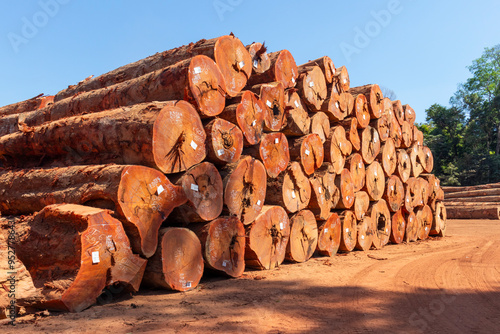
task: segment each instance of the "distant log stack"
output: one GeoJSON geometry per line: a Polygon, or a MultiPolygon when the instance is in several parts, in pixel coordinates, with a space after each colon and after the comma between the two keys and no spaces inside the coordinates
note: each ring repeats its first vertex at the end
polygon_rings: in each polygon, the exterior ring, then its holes
{"type": "Polygon", "coordinates": [[[500,183],[495,183],[489,184],[475,186],[461,187],[454,187],[450,186],[441,188],[444,192],[444,202],[446,206],[446,214],[449,219],[491,219],[496,220],[500,219],[500,183]]]}

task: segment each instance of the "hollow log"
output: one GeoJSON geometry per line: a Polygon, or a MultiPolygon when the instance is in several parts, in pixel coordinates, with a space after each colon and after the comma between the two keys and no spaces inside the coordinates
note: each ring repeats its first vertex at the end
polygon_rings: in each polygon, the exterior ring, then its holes
{"type": "Polygon", "coordinates": [[[416,217],[415,213],[412,211],[405,214],[406,226],[406,228],[404,240],[406,242],[413,242],[417,241],[419,232],[420,226],[416,217]]]}
{"type": "Polygon", "coordinates": [[[386,180],[383,169],[380,164],[376,160],[366,167],[366,173],[365,171],[366,176],[365,187],[362,189],[367,192],[371,201],[378,201],[383,197],[384,193],[385,186],[386,180]]]}
{"type": "Polygon", "coordinates": [[[1,107],[0,108],[0,116],[2,117],[15,114],[36,110],[46,107],[48,105],[52,104],[54,100],[54,96],[45,96],[41,94],[37,96],[30,99],[11,104],[1,107]]]}
{"type": "Polygon", "coordinates": [[[255,94],[250,91],[243,91],[239,99],[235,98],[230,101],[236,103],[228,105],[218,116],[223,119],[239,126],[244,136],[244,146],[249,146],[256,145],[260,142],[263,130],[264,114],[265,107],[263,102],[255,94]]]}
{"type": "Polygon", "coordinates": [[[405,105],[403,105],[404,114],[404,118],[406,122],[407,122],[411,125],[409,126],[413,126],[416,118],[416,114],[414,110],[407,104],[405,105]]]}
{"type": "Polygon", "coordinates": [[[361,190],[365,185],[366,179],[366,175],[365,166],[363,162],[362,156],[358,153],[353,153],[346,158],[345,166],[350,172],[354,187],[354,191],[357,192],[361,190]]]}
{"type": "Polygon", "coordinates": [[[447,219],[489,219],[496,220],[500,219],[500,206],[494,206],[496,207],[482,208],[456,207],[446,207],[447,219]]]}
{"type": "Polygon", "coordinates": [[[365,129],[361,130],[361,154],[366,165],[367,164],[371,164],[376,158],[380,152],[381,144],[377,130],[371,126],[367,126],[365,129]]]}
{"type": "Polygon", "coordinates": [[[267,179],[265,167],[260,161],[248,156],[242,156],[239,162],[226,165],[220,172],[223,180],[224,196],[224,203],[229,214],[238,217],[242,223],[246,225],[253,222],[262,209],[266,195],[266,189],[267,179]]]}
{"type": "Polygon", "coordinates": [[[370,204],[370,200],[368,194],[364,191],[357,191],[355,194],[355,198],[354,205],[353,209],[355,214],[358,221],[362,220],[368,210],[370,204]]]}
{"type": "Polygon", "coordinates": [[[222,216],[209,223],[196,225],[192,227],[199,238],[201,243],[205,267],[214,271],[222,273],[231,277],[238,277],[242,275],[245,269],[245,253],[246,239],[244,226],[238,218],[234,216],[226,217],[222,216]]]}
{"type": "Polygon", "coordinates": [[[317,221],[318,227],[318,237],[317,250],[318,254],[331,257],[335,255],[338,251],[340,245],[341,239],[342,229],[340,219],[337,213],[331,213],[326,221],[317,221]]]}
{"type": "Polygon", "coordinates": [[[271,66],[271,62],[269,56],[267,52],[267,48],[264,43],[255,42],[245,47],[247,48],[252,60],[252,70],[256,73],[263,73],[267,71],[271,66]]]}
{"type": "Polygon", "coordinates": [[[93,165],[91,166],[76,166],[47,169],[43,168],[27,170],[5,170],[0,173],[0,205],[2,213],[16,215],[33,213],[41,210],[47,205],[58,203],[67,203],[91,205],[99,205],[113,209],[122,222],[131,240],[131,245],[134,251],[147,257],[153,256],[158,238],[158,231],[162,222],[166,219],[174,208],[186,202],[186,197],[180,186],[174,186],[165,175],[156,170],[141,166],[93,165]]]}
{"type": "Polygon", "coordinates": [[[340,199],[337,204],[335,208],[340,209],[349,209],[353,206],[354,202],[354,187],[350,173],[348,169],[344,169],[335,177],[335,184],[340,194],[340,199]]]}
{"type": "Polygon", "coordinates": [[[322,106],[326,99],[328,91],[324,74],[319,66],[298,66],[299,75],[297,83],[297,88],[299,93],[308,107],[309,111],[313,112],[320,111],[322,106]]]}
{"type": "Polygon", "coordinates": [[[353,251],[357,243],[357,221],[354,212],[349,210],[345,210],[340,213],[339,216],[341,224],[342,233],[341,234],[341,239],[339,247],[340,251],[348,252],[353,251]]]}
{"type": "Polygon", "coordinates": [[[336,72],[336,69],[333,62],[330,57],[326,56],[313,60],[312,60],[304,64],[299,66],[299,68],[301,67],[312,66],[319,66],[323,73],[327,84],[331,84],[333,81],[334,76],[336,72]]]}
{"type": "Polygon", "coordinates": [[[368,103],[368,108],[372,119],[376,119],[380,117],[382,113],[383,99],[384,98],[379,86],[376,84],[370,84],[372,85],[367,85],[356,87],[351,88],[348,92],[354,95],[361,94],[365,95],[368,103]]]}
{"type": "Polygon", "coordinates": [[[312,211],[317,218],[321,220],[326,220],[330,214],[330,210],[335,207],[340,199],[340,193],[335,184],[336,175],[332,165],[328,163],[324,163],[309,179],[311,186],[311,197],[307,208],[312,211]]]}
{"type": "Polygon", "coordinates": [[[290,232],[289,241],[287,245],[285,258],[287,261],[301,263],[299,262],[304,262],[310,259],[316,250],[318,241],[318,227],[313,213],[308,210],[303,210],[290,217],[290,232]]]}
{"type": "Polygon", "coordinates": [[[289,148],[290,160],[295,161],[299,161],[306,174],[310,175],[323,164],[324,156],[324,149],[323,144],[319,135],[313,133],[308,135],[296,138],[289,138],[289,148]]]}
{"type": "Polygon", "coordinates": [[[290,231],[290,226],[289,219],[284,209],[279,206],[270,206],[266,205],[252,224],[246,228],[246,238],[245,261],[247,267],[265,270],[273,269],[281,265],[285,257],[287,245],[289,241],[290,231]]]}
{"type": "Polygon", "coordinates": [[[356,244],[355,249],[363,251],[367,251],[371,248],[373,240],[373,230],[372,232],[373,222],[371,216],[363,216],[363,218],[358,220],[357,225],[357,240],[356,244]]]}
{"type": "Polygon", "coordinates": [[[409,178],[411,174],[411,164],[410,157],[406,151],[406,150],[402,149],[398,149],[397,152],[397,165],[395,173],[400,178],[403,183],[406,183],[409,178]]]}
{"type": "Polygon", "coordinates": [[[391,230],[390,241],[395,244],[399,244],[402,243],[405,235],[406,229],[406,223],[404,215],[402,210],[400,209],[392,214],[391,221],[391,230]]]}
{"type": "Polygon", "coordinates": [[[264,104],[264,131],[270,132],[282,130],[286,125],[285,100],[284,85],[280,82],[273,82],[269,83],[261,84],[250,87],[253,93],[259,94],[259,98],[264,104]]]}
{"type": "Polygon", "coordinates": [[[348,72],[346,66],[336,67],[334,78],[333,76],[333,87],[334,91],[340,94],[341,93],[348,92],[350,87],[350,80],[348,72]]]}
{"type": "Polygon", "coordinates": [[[364,94],[357,94],[353,96],[354,100],[354,104],[353,115],[357,120],[357,125],[359,129],[363,129],[367,127],[369,125],[370,121],[370,114],[367,100],[364,94]]]}
{"type": "Polygon", "coordinates": [[[413,133],[411,132],[413,131],[412,126],[409,122],[405,121],[402,122],[401,129],[402,134],[401,147],[404,148],[409,148],[412,144],[413,133]]]}
{"type": "Polygon", "coordinates": [[[296,162],[291,162],[287,169],[276,178],[268,179],[267,183],[266,198],[266,204],[278,205],[284,208],[289,213],[294,213],[304,209],[308,206],[311,196],[311,186],[308,178],[301,167],[300,163],[296,162]]]}
{"type": "Polygon", "coordinates": [[[328,117],[325,113],[321,112],[316,112],[310,117],[311,121],[310,128],[310,133],[312,133],[317,134],[320,138],[322,143],[325,143],[330,134],[330,123],[328,117]]]}
{"type": "Polygon", "coordinates": [[[287,136],[301,136],[306,135],[310,133],[311,121],[307,111],[306,107],[304,107],[300,98],[297,92],[291,93],[285,93],[286,107],[287,110],[286,115],[286,125],[282,132],[287,136]]]}
{"type": "Polygon", "coordinates": [[[239,160],[243,149],[243,134],[237,125],[216,117],[205,126],[206,140],[207,160],[217,165],[222,165],[239,160]]]}
{"type": "Polygon", "coordinates": [[[378,201],[371,204],[366,214],[372,217],[373,223],[373,231],[374,229],[372,245],[377,249],[378,249],[384,246],[389,242],[391,233],[391,217],[389,209],[385,200],[382,199],[378,201]]]}
{"type": "Polygon", "coordinates": [[[148,260],[142,284],[153,287],[179,291],[187,291],[197,287],[200,280],[203,274],[204,265],[201,244],[199,239],[194,232],[185,228],[172,227],[161,229],[159,233],[158,247],[156,253],[148,260]]]}
{"type": "Polygon", "coordinates": [[[446,234],[447,218],[447,210],[445,206],[442,202],[438,202],[434,211],[432,227],[431,228],[430,235],[437,235],[443,238],[446,234]]]}
{"type": "Polygon", "coordinates": [[[405,200],[405,191],[403,183],[397,175],[390,175],[386,181],[385,190],[383,194],[383,198],[387,203],[390,211],[395,212],[399,211],[405,200]]]}
{"type": "Polygon", "coordinates": [[[401,126],[405,118],[404,115],[404,110],[402,104],[400,100],[395,100],[397,101],[393,101],[393,109],[395,117],[400,126],[401,126]]]}
{"type": "Polygon", "coordinates": [[[138,290],[147,262],[130,251],[129,241],[120,222],[110,216],[109,211],[72,204],[49,205],[35,215],[25,217],[25,222],[28,229],[22,232],[19,241],[16,245],[16,254],[21,262],[26,266],[38,291],[38,295],[28,300],[18,300],[19,305],[65,311],[78,312],[94,304],[104,288],[111,285],[122,284],[134,291],[138,290]]]}
{"type": "Polygon", "coordinates": [[[266,71],[262,73],[254,73],[249,79],[247,84],[249,87],[258,84],[273,82],[281,82],[285,89],[294,87],[298,77],[298,69],[292,54],[287,50],[280,50],[282,51],[273,52],[268,54],[270,61],[270,68],[266,71]]]}
{"type": "Polygon", "coordinates": [[[420,207],[416,210],[416,215],[417,221],[420,226],[418,235],[418,239],[420,240],[424,240],[428,238],[432,226],[434,215],[431,209],[428,205],[424,205],[426,206],[420,207]]]}
{"type": "Polygon", "coordinates": [[[361,139],[358,132],[357,125],[358,123],[356,118],[355,117],[351,117],[346,119],[340,124],[345,127],[344,128],[346,131],[346,137],[349,141],[355,151],[360,151],[361,147],[361,139]]]}

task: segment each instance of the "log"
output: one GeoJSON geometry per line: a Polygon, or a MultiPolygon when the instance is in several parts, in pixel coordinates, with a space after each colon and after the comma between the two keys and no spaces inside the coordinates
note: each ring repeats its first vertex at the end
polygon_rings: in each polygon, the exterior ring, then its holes
{"type": "Polygon", "coordinates": [[[247,48],[252,60],[252,69],[254,73],[263,73],[269,69],[271,65],[271,61],[267,52],[267,48],[264,43],[255,42],[245,47],[247,48]]]}
{"type": "Polygon", "coordinates": [[[340,199],[340,193],[335,184],[336,175],[333,166],[328,163],[324,163],[320,168],[315,171],[313,175],[309,179],[311,186],[311,197],[307,208],[312,211],[319,220],[326,220],[330,214],[330,210],[335,207],[340,199]]]}
{"type": "Polygon", "coordinates": [[[251,155],[256,158],[260,159],[263,163],[270,178],[275,178],[286,169],[290,160],[288,141],[285,135],[279,132],[269,133],[263,135],[257,154],[256,149],[248,149],[247,154],[251,155]]]}
{"type": "Polygon", "coordinates": [[[358,132],[357,125],[358,123],[356,118],[354,117],[349,117],[340,124],[345,127],[344,128],[346,131],[346,139],[350,142],[352,146],[354,151],[360,151],[361,147],[361,139],[358,132]]]}
{"type": "Polygon", "coordinates": [[[433,155],[430,149],[426,146],[421,146],[421,153],[420,160],[423,167],[423,171],[426,173],[432,173],[432,172],[434,165],[434,160],[433,155]]]}
{"type": "Polygon", "coordinates": [[[404,120],[401,126],[402,135],[401,146],[403,148],[409,148],[412,144],[413,133],[412,132],[412,126],[409,122],[405,121],[404,120]]]}
{"type": "Polygon", "coordinates": [[[403,105],[404,114],[404,118],[406,122],[407,122],[411,125],[409,126],[413,126],[416,118],[416,114],[414,110],[407,104],[405,105],[403,105]]]}
{"type": "Polygon", "coordinates": [[[381,164],[383,169],[386,176],[390,176],[394,174],[397,167],[397,157],[395,144],[393,138],[388,138],[385,142],[381,147],[379,155],[378,154],[377,159],[381,164]]]}
{"type": "Polygon", "coordinates": [[[206,140],[207,160],[217,165],[222,165],[233,162],[238,161],[243,151],[243,134],[237,125],[216,117],[205,126],[206,140]]]}
{"type": "Polygon", "coordinates": [[[348,145],[345,136],[345,131],[343,127],[337,125],[337,127],[330,129],[330,133],[327,139],[324,144],[324,161],[331,163],[333,166],[336,174],[340,174],[345,166],[346,155],[342,149],[342,144],[344,144],[344,150],[346,150],[348,145]]]}
{"type": "Polygon", "coordinates": [[[411,164],[410,157],[406,151],[406,150],[402,149],[398,149],[397,152],[397,167],[395,172],[398,177],[399,175],[399,177],[403,183],[406,183],[410,176],[411,172],[411,164]]]}
{"type": "Polygon", "coordinates": [[[479,197],[475,197],[453,198],[445,198],[444,201],[447,205],[451,205],[455,204],[460,205],[465,205],[468,203],[472,205],[478,205],[478,203],[490,204],[491,205],[500,204],[500,196],[477,196],[479,197]]]}
{"type": "Polygon", "coordinates": [[[354,100],[354,104],[353,115],[357,120],[357,125],[359,129],[363,129],[367,127],[369,125],[370,121],[370,114],[368,104],[368,102],[364,94],[357,94],[353,96],[354,100]]]}
{"type": "Polygon", "coordinates": [[[282,130],[286,125],[285,100],[284,85],[280,82],[270,82],[272,83],[259,84],[251,87],[252,92],[258,94],[260,99],[264,104],[264,131],[270,132],[282,130]]]}
{"type": "Polygon", "coordinates": [[[235,103],[228,105],[218,116],[223,119],[237,125],[241,130],[244,136],[244,146],[249,146],[256,145],[260,142],[263,130],[264,114],[265,107],[263,102],[255,94],[250,91],[243,91],[239,99],[237,98],[230,100],[230,101],[235,103]]]}
{"type": "Polygon", "coordinates": [[[42,210],[47,205],[58,203],[67,203],[103,206],[114,210],[116,215],[123,223],[126,231],[131,239],[131,245],[134,251],[146,257],[150,257],[155,253],[160,225],[169,215],[174,208],[186,202],[186,198],[180,186],[174,186],[161,172],[142,166],[94,165],[92,166],[75,166],[49,169],[43,168],[28,170],[5,170],[0,173],[0,205],[2,214],[19,215],[28,214],[42,210]]]}
{"type": "Polygon", "coordinates": [[[371,204],[366,214],[372,217],[373,223],[373,231],[374,229],[372,245],[377,249],[379,249],[384,246],[389,242],[391,233],[391,217],[389,209],[385,200],[382,199],[378,201],[371,204]]]}
{"type": "Polygon", "coordinates": [[[410,157],[411,167],[411,176],[415,177],[419,177],[420,175],[424,170],[421,159],[421,147],[416,144],[413,144],[407,151],[410,157]]]}
{"type": "Polygon", "coordinates": [[[385,142],[390,136],[391,125],[392,121],[388,113],[382,113],[382,115],[378,118],[370,121],[370,126],[371,126],[377,130],[381,142],[385,142]]]}
{"type": "Polygon", "coordinates": [[[404,240],[406,242],[413,242],[417,241],[419,232],[420,226],[416,217],[415,213],[412,211],[405,214],[406,226],[406,228],[404,240]]]}
{"type": "Polygon", "coordinates": [[[260,161],[248,156],[242,156],[239,162],[226,165],[220,172],[223,180],[224,196],[224,202],[227,211],[230,215],[234,215],[239,218],[242,223],[246,225],[253,222],[262,209],[266,195],[266,187],[267,179],[265,167],[260,161]]]}
{"type": "Polygon", "coordinates": [[[405,200],[405,191],[403,183],[397,175],[390,175],[386,181],[385,190],[383,194],[383,198],[387,203],[390,211],[395,213],[395,212],[399,211],[405,200]]]}
{"type": "Polygon", "coordinates": [[[366,179],[366,175],[365,166],[363,162],[362,156],[358,153],[354,153],[347,157],[345,164],[345,168],[347,168],[350,172],[354,187],[354,191],[357,192],[361,190],[365,185],[366,179]]]}
{"type": "Polygon", "coordinates": [[[421,193],[418,192],[417,182],[417,178],[413,177],[411,177],[404,183],[405,191],[405,196],[404,209],[408,212],[413,211],[414,208],[420,205],[421,201],[421,193]]]}
{"type": "Polygon", "coordinates": [[[244,226],[238,218],[234,216],[227,217],[222,216],[209,223],[196,225],[192,227],[200,239],[205,266],[206,268],[226,275],[230,277],[240,277],[243,273],[245,269],[245,256],[246,238],[244,226]]]}
{"type": "Polygon", "coordinates": [[[331,257],[335,255],[338,251],[340,245],[341,239],[342,229],[340,219],[337,213],[331,213],[326,221],[317,221],[318,227],[318,234],[317,253],[321,255],[331,257]]]}
{"type": "Polygon", "coordinates": [[[271,206],[265,205],[259,215],[251,225],[246,227],[246,238],[245,261],[247,267],[263,270],[273,269],[279,267],[285,258],[286,250],[290,234],[290,226],[289,219],[284,209],[279,206],[271,206]]]}
{"type": "Polygon", "coordinates": [[[471,186],[460,187],[456,186],[443,186],[442,188],[446,194],[457,192],[469,191],[476,190],[485,189],[500,188],[500,181],[499,183],[495,183],[479,185],[471,186]]]}
{"type": "Polygon", "coordinates": [[[291,162],[287,169],[276,178],[269,179],[267,183],[266,198],[266,204],[278,205],[284,208],[289,213],[294,213],[304,209],[308,206],[311,196],[311,186],[308,178],[301,167],[300,163],[296,162],[291,162]]]}
{"type": "Polygon", "coordinates": [[[429,200],[430,195],[429,190],[429,184],[424,178],[418,177],[417,179],[416,188],[416,192],[418,192],[419,203],[418,204],[419,206],[423,206],[427,204],[429,200]]]}
{"type": "Polygon", "coordinates": [[[348,72],[346,67],[344,66],[340,66],[342,67],[337,67],[335,73],[333,80],[333,90],[338,93],[344,93],[349,91],[350,85],[350,80],[348,72]]]}
{"type": "Polygon", "coordinates": [[[309,134],[311,125],[311,120],[306,109],[303,105],[300,97],[297,92],[289,93],[289,92],[285,94],[286,106],[287,111],[286,114],[286,125],[282,132],[287,136],[301,136],[309,134]]]}
{"type": "Polygon", "coordinates": [[[365,185],[363,190],[367,192],[371,201],[377,201],[383,198],[385,186],[386,181],[383,169],[380,164],[376,160],[366,167],[366,178],[365,185]]]}
{"type": "Polygon", "coordinates": [[[357,191],[355,194],[354,208],[354,212],[358,221],[361,221],[366,215],[366,211],[367,213],[370,204],[370,200],[368,194],[364,191],[357,191]]]}
{"type": "Polygon", "coordinates": [[[41,94],[37,96],[27,100],[22,101],[1,107],[0,108],[0,116],[2,117],[15,114],[41,109],[53,103],[54,99],[54,96],[45,96],[41,94]]]}
{"type": "MultiPolygon", "coordinates": [[[[340,105],[341,101],[341,95],[335,92],[331,92],[330,94],[323,103],[321,107],[321,111],[325,113],[328,117],[331,122],[338,122],[343,120],[347,115],[347,110],[351,106],[347,105],[344,105],[344,110],[342,110],[340,105]]],[[[349,103],[348,96],[344,95],[344,101],[343,102],[344,104],[349,103]]]]}
{"type": "Polygon", "coordinates": [[[348,169],[344,169],[335,177],[335,185],[339,191],[340,195],[340,199],[337,204],[335,208],[340,209],[349,209],[353,206],[354,202],[354,187],[350,173],[348,169]]]}
{"type": "Polygon", "coordinates": [[[436,205],[436,209],[434,211],[433,221],[430,233],[430,235],[437,235],[443,238],[446,234],[447,216],[447,210],[445,206],[442,202],[438,202],[436,205]]]}
{"type": "Polygon", "coordinates": [[[355,99],[353,95],[346,92],[340,92],[339,95],[340,101],[339,105],[340,111],[346,116],[344,117],[350,116],[354,114],[354,109],[355,99]]]}
{"type": "Polygon", "coordinates": [[[266,71],[262,73],[254,73],[249,79],[247,85],[249,87],[259,84],[273,82],[281,82],[285,89],[294,87],[298,77],[298,69],[292,54],[287,50],[280,50],[282,51],[273,52],[268,54],[270,61],[270,68],[266,71]]]}
{"type": "Polygon", "coordinates": [[[372,119],[376,119],[381,117],[382,111],[383,103],[383,98],[384,98],[379,86],[376,84],[370,84],[372,85],[367,85],[356,87],[351,88],[348,92],[354,95],[361,94],[365,95],[368,103],[368,108],[372,119]]]}
{"type": "Polygon", "coordinates": [[[420,131],[416,125],[413,125],[413,141],[414,145],[415,143],[420,146],[423,146],[424,144],[424,136],[422,131],[420,131]]]}
{"type": "Polygon", "coordinates": [[[367,164],[371,164],[376,158],[380,152],[381,144],[377,130],[371,126],[367,126],[365,129],[361,130],[361,154],[366,165],[367,164]]]}
{"type": "Polygon", "coordinates": [[[463,202],[458,202],[440,201],[435,204],[441,203],[447,207],[464,207],[483,208],[487,208],[491,207],[500,206],[500,202],[475,202],[471,201],[463,202]]]}
{"type": "Polygon", "coordinates": [[[19,305],[40,308],[73,312],[79,312],[95,303],[104,288],[116,284],[123,284],[134,292],[138,290],[147,262],[130,251],[129,241],[120,222],[109,215],[110,211],[71,204],[49,205],[35,215],[24,217],[27,229],[21,232],[19,242],[16,246],[16,255],[28,270],[38,291],[37,297],[27,300],[18,300],[19,305]]]}
{"type": "Polygon", "coordinates": [[[330,123],[328,117],[325,113],[321,112],[316,112],[315,114],[310,117],[311,121],[310,128],[310,133],[317,134],[320,138],[323,144],[324,143],[325,143],[330,134],[330,123]]]}
{"type": "Polygon", "coordinates": [[[450,193],[446,193],[446,198],[447,200],[451,199],[468,198],[473,198],[483,196],[500,196],[500,188],[491,188],[489,189],[468,190],[464,191],[450,193]]]}
{"type": "Polygon", "coordinates": [[[456,207],[447,207],[446,210],[448,219],[489,219],[496,220],[500,219],[500,206],[494,206],[496,207],[482,208],[456,207]]]}
{"type": "Polygon", "coordinates": [[[148,261],[143,280],[143,284],[155,288],[160,288],[178,291],[187,291],[197,287],[203,274],[204,265],[201,244],[199,239],[194,232],[185,228],[172,227],[161,229],[159,233],[158,248],[156,252],[148,261]]]}
{"type": "Polygon", "coordinates": [[[333,62],[330,57],[326,56],[313,60],[312,60],[298,67],[315,66],[319,66],[321,69],[324,75],[327,84],[332,84],[336,70],[336,69],[333,62]]]}
{"type": "Polygon", "coordinates": [[[313,133],[308,135],[296,138],[289,138],[289,148],[290,160],[295,161],[299,161],[306,174],[310,175],[323,164],[324,156],[324,149],[323,144],[319,135],[313,133]]]}
{"type": "Polygon", "coordinates": [[[401,101],[399,100],[395,100],[397,101],[393,101],[393,109],[395,117],[400,126],[401,126],[404,120],[405,120],[403,107],[401,101]]]}
{"type": "Polygon", "coordinates": [[[138,164],[159,169],[165,173],[181,172],[202,161],[206,156],[205,143],[206,136],[200,119],[193,106],[185,101],[162,103],[145,103],[87,115],[71,117],[37,127],[32,131],[24,133],[19,132],[0,138],[0,156],[4,157],[6,165],[19,165],[23,166],[38,165],[41,159],[54,160],[64,160],[65,164],[79,165],[105,163],[138,164]]]}
{"type": "Polygon", "coordinates": [[[341,239],[339,247],[339,251],[348,252],[353,251],[357,243],[357,223],[356,218],[354,212],[349,210],[345,210],[340,213],[339,216],[341,224],[342,233],[341,234],[341,239]]]}
{"type": "Polygon", "coordinates": [[[285,258],[287,261],[299,263],[304,262],[310,259],[316,250],[318,241],[318,227],[313,213],[308,210],[303,210],[290,217],[290,232],[289,241],[287,245],[285,258]]]}
{"type": "Polygon", "coordinates": [[[357,225],[357,240],[356,244],[355,249],[363,251],[367,251],[371,248],[373,239],[373,230],[372,232],[373,222],[371,216],[363,216],[363,219],[358,220],[357,225]]]}
{"type": "Polygon", "coordinates": [[[326,99],[328,94],[326,82],[324,74],[319,66],[298,66],[299,75],[297,83],[297,88],[300,95],[310,111],[313,112],[320,111],[322,106],[326,99]]]}
{"type": "Polygon", "coordinates": [[[400,125],[395,117],[393,117],[391,123],[391,125],[389,133],[390,138],[394,140],[396,148],[400,148],[402,145],[402,130],[400,125]]]}
{"type": "Polygon", "coordinates": [[[431,209],[428,205],[424,205],[426,206],[420,207],[416,210],[416,215],[417,221],[420,226],[418,235],[418,239],[420,240],[424,240],[428,238],[432,226],[434,215],[431,209]]]}
{"type": "Polygon", "coordinates": [[[399,244],[403,242],[406,230],[406,223],[402,208],[392,214],[391,221],[391,230],[390,241],[395,244],[399,244]]]}
{"type": "Polygon", "coordinates": [[[216,167],[212,164],[208,162],[204,162],[190,168],[184,173],[176,178],[170,178],[176,185],[181,186],[184,193],[187,198],[187,203],[180,206],[174,209],[173,213],[169,216],[168,220],[179,222],[179,221],[185,225],[195,222],[206,222],[211,221],[221,215],[223,207],[223,189],[222,179],[216,167]]]}

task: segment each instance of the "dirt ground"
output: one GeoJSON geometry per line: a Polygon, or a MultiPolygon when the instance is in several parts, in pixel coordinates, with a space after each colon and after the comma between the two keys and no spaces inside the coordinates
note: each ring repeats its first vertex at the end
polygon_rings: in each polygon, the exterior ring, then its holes
{"type": "Polygon", "coordinates": [[[500,333],[500,221],[448,220],[448,236],[410,244],[389,245],[382,249],[338,255],[332,258],[319,257],[302,264],[285,264],[273,271],[249,271],[240,279],[213,277],[204,279],[197,289],[184,293],[174,293],[162,291],[144,291],[132,296],[109,295],[98,305],[77,314],[47,312],[43,315],[18,317],[16,327],[1,325],[1,333],[263,333],[424,333],[500,333]]]}

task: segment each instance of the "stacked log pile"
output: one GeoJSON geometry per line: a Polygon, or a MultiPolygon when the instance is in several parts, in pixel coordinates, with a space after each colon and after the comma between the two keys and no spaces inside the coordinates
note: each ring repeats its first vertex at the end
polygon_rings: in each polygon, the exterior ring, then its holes
{"type": "Polygon", "coordinates": [[[431,174],[433,167],[432,153],[423,144],[423,135],[414,124],[416,114],[410,106],[384,98],[378,84],[352,87],[346,67],[338,67],[326,56],[298,66],[288,50],[267,53],[266,47],[258,42],[245,46],[233,35],[198,42],[160,53],[72,86],[56,94],[51,105],[30,105],[31,110],[10,108],[0,119],[0,203],[2,235],[15,228],[15,237],[8,243],[27,274],[16,278],[26,293],[18,297],[18,305],[77,311],[93,304],[103,288],[118,284],[136,292],[141,282],[146,286],[184,291],[196,288],[205,270],[239,278],[246,268],[272,269],[284,262],[305,262],[314,255],[333,256],[339,251],[379,249],[390,243],[410,242],[446,233],[446,212],[439,180],[431,174]]]}
{"type": "Polygon", "coordinates": [[[448,218],[453,219],[491,219],[496,220],[500,219],[500,183],[489,184],[463,187],[450,186],[446,187],[442,187],[445,194],[445,203],[447,207],[448,218]]]}

